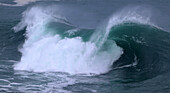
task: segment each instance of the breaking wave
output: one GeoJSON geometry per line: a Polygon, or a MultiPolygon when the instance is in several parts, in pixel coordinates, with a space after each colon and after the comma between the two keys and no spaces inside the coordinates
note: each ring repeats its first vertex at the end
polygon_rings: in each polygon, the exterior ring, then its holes
{"type": "MultiPolygon", "coordinates": [[[[150,22],[149,13],[145,11],[138,13],[138,8],[134,9],[130,11],[128,10],[124,10],[120,12],[114,14],[99,26],[95,29],[84,29],[78,28],[69,23],[67,19],[59,14],[53,13],[53,11],[46,7],[35,6],[28,9],[23,13],[23,17],[20,23],[16,26],[14,28],[15,31],[19,31],[25,28],[26,32],[26,38],[22,48],[19,49],[22,54],[21,61],[14,66],[14,70],[25,70],[39,72],[65,72],[71,74],[101,74],[106,73],[114,68],[117,62],[125,60],[131,60],[123,64],[134,64],[135,61],[137,66],[139,61],[144,61],[142,54],[144,50],[147,56],[146,50],[149,48],[153,49],[154,44],[152,42],[152,38],[149,38],[148,33],[157,33],[162,30],[150,22]]],[[[156,50],[152,50],[155,52],[156,50]]]]}

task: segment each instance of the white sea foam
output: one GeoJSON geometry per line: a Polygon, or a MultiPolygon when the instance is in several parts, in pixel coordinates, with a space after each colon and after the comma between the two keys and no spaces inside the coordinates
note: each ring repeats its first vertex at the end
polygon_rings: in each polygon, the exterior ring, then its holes
{"type": "MultiPolygon", "coordinates": [[[[23,13],[23,18],[20,23],[16,26],[14,28],[15,31],[18,31],[26,27],[26,35],[27,39],[26,39],[22,49],[21,50],[22,55],[21,60],[22,61],[15,65],[15,69],[18,70],[26,70],[40,72],[52,71],[53,72],[66,72],[72,74],[92,74],[90,73],[99,74],[108,72],[111,68],[112,64],[120,57],[123,52],[123,50],[115,44],[115,42],[107,39],[112,27],[127,22],[133,22],[143,24],[150,24],[152,25],[150,21],[150,12],[145,10],[138,12],[141,8],[134,8],[130,10],[125,9],[116,13],[113,15],[101,25],[98,27],[88,42],[84,42],[81,37],[67,38],[61,38],[59,34],[52,34],[50,33],[50,29],[47,29],[47,24],[52,21],[58,22],[61,23],[65,23],[67,26],[68,24],[64,22],[67,22],[65,18],[58,15],[52,13],[52,8],[44,8],[40,7],[36,6],[38,7],[33,7],[29,9],[23,13]],[[106,46],[108,48],[102,48],[106,46]]],[[[74,30],[71,29],[67,31],[64,32],[69,32],[74,30]]],[[[76,31],[75,29],[74,34],[76,31]]]]}
{"type": "Polygon", "coordinates": [[[38,1],[41,1],[39,0],[15,0],[13,1],[17,4],[12,4],[0,3],[0,5],[9,6],[23,6],[28,4],[31,3],[38,1]]]}
{"type": "MultiPolygon", "coordinates": [[[[22,6],[32,3],[39,1],[50,1],[48,0],[14,0],[13,2],[17,3],[16,4],[12,4],[0,3],[0,5],[9,6],[22,6]]],[[[50,0],[53,1],[61,1],[59,0],[50,0]]]]}
{"type": "Polygon", "coordinates": [[[122,49],[119,47],[113,42],[108,41],[106,42],[110,44],[109,45],[108,49],[104,50],[100,50],[100,48],[96,46],[96,43],[91,41],[87,42],[83,42],[81,37],[69,38],[61,38],[60,35],[56,34],[51,34],[49,29],[47,29],[46,24],[51,21],[61,22],[60,18],[53,17],[52,13],[47,12],[50,10],[40,7],[34,7],[30,9],[23,13],[23,18],[21,22],[15,27],[13,28],[17,31],[23,29],[26,25],[26,35],[27,39],[26,39],[22,49],[20,50],[22,54],[21,61],[15,65],[14,69],[19,70],[26,70],[38,72],[44,72],[48,71],[57,72],[66,72],[72,74],[99,74],[108,72],[110,70],[113,63],[115,61],[120,57],[122,53],[122,49]]]}

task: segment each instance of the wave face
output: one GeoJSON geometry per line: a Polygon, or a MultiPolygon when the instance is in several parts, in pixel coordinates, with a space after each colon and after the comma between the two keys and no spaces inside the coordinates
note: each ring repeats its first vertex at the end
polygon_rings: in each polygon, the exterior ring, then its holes
{"type": "Polygon", "coordinates": [[[161,71],[160,69],[162,64],[167,62],[168,60],[165,59],[166,55],[160,55],[163,54],[170,55],[165,52],[169,47],[162,47],[167,43],[168,39],[168,34],[158,27],[150,22],[150,11],[140,11],[140,13],[137,12],[139,8],[135,8],[130,10],[130,11],[125,9],[114,14],[95,29],[84,29],[78,28],[69,23],[67,19],[59,14],[53,13],[52,8],[46,7],[35,6],[23,12],[23,17],[20,23],[16,26],[14,28],[15,31],[26,30],[26,38],[25,42],[20,50],[22,54],[21,61],[14,66],[14,70],[25,70],[39,72],[65,72],[71,74],[101,74],[106,73],[113,69],[113,68],[120,67],[134,66],[138,69],[145,71],[150,71],[150,73],[161,71]],[[155,65],[159,63],[160,65],[155,65]]]}

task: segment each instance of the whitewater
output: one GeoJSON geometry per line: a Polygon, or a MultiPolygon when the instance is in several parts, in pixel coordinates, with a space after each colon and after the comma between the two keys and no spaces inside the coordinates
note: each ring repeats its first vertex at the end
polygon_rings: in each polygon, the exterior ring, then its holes
{"type": "MultiPolygon", "coordinates": [[[[23,17],[20,23],[13,28],[16,32],[25,28],[26,26],[26,39],[23,46],[20,50],[22,54],[21,61],[15,65],[14,70],[25,70],[39,72],[66,72],[70,74],[100,74],[105,73],[111,70],[114,62],[120,58],[123,53],[123,49],[121,47],[117,46],[115,42],[107,39],[111,29],[113,26],[127,22],[133,22],[143,24],[149,24],[149,15],[145,16],[147,17],[141,15],[136,12],[138,7],[131,11],[122,10],[122,12],[115,14],[108,19],[108,21],[101,23],[107,25],[102,25],[98,27],[88,41],[86,42],[83,41],[81,36],[77,36],[72,38],[66,37],[62,37],[62,34],[58,34],[60,29],[49,28],[50,23],[54,24],[57,23],[62,23],[60,24],[71,26],[67,20],[67,19],[62,16],[58,14],[54,15],[52,8],[44,8],[40,6],[36,6],[26,10],[23,14],[23,17]],[[103,46],[105,49],[103,50],[103,46]],[[104,46],[107,45],[107,47],[104,46]]],[[[76,29],[76,26],[68,30],[63,30],[64,33],[71,33],[72,29],[76,29]]]]}
{"type": "MultiPolygon", "coordinates": [[[[15,64],[15,69],[18,70],[26,70],[42,72],[46,71],[59,72],[67,72],[71,74],[99,74],[108,72],[111,68],[111,66],[121,55],[123,53],[121,48],[117,46],[114,42],[111,43],[113,43],[111,47],[105,51],[100,51],[100,47],[97,47],[95,42],[93,41],[83,42],[81,37],[67,38],[68,37],[60,38],[62,37],[58,34],[54,34],[47,27],[48,23],[53,21],[56,22],[60,22],[61,18],[57,18],[52,16],[54,15],[48,13],[48,9],[46,10],[45,10],[40,7],[33,7],[33,8],[26,10],[23,14],[23,18],[21,22],[15,27],[14,28],[17,32],[17,29],[22,29],[25,25],[26,27],[26,35],[27,39],[24,44],[22,49],[21,47],[20,52],[21,50],[22,54],[21,62],[16,65],[15,64]]],[[[65,24],[66,23],[62,22],[61,23],[65,24]]]]}

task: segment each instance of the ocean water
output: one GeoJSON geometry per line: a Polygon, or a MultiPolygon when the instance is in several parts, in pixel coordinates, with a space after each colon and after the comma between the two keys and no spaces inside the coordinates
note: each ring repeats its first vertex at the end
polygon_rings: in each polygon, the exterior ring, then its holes
{"type": "Polygon", "coordinates": [[[170,69],[169,71],[170,63],[170,22],[170,10],[170,0],[13,0],[0,0],[0,92],[3,93],[170,93],[170,69]]]}

